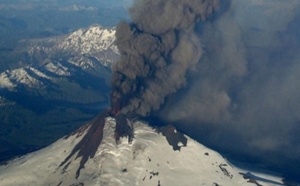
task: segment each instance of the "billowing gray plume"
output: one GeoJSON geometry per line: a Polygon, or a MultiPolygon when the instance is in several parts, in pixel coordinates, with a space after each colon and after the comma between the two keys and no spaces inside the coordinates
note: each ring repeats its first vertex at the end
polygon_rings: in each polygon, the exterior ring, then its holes
{"type": "Polygon", "coordinates": [[[115,113],[121,112],[128,114],[146,116],[158,110],[155,114],[162,120],[170,122],[207,145],[235,154],[251,156],[259,159],[274,166],[280,166],[281,170],[291,169],[295,175],[300,175],[300,136],[300,33],[300,0],[225,0],[221,1],[211,0],[136,0],[130,12],[132,23],[121,22],[117,28],[117,44],[121,53],[121,59],[114,69],[112,84],[112,108],[115,113]],[[220,10],[207,21],[207,17],[217,10],[220,5],[220,10]],[[190,77],[187,84],[187,73],[190,77]],[[184,87],[183,91],[177,91],[184,87]]]}
{"type": "Polygon", "coordinates": [[[120,60],[113,69],[112,84],[112,110],[116,113],[120,111],[124,114],[132,114],[142,116],[148,116],[151,112],[159,109],[167,97],[186,85],[186,78],[187,72],[195,67],[203,53],[200,40],[195,31],[195,24],[200,21],[205,21],[219,6],[219,0],[135,0],[130,11],[132,23],[121,22],[117,27],[116,36],[116,44],[120,50],[121,56],[120,60]]]}

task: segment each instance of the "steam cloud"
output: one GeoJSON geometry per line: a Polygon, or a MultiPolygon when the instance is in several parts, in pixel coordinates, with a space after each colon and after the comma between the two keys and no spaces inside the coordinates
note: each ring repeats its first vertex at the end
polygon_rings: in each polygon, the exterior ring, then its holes
{"type": "Polygon", "coordinates": [[[140,0],[135,2],[130,12],[132,23],[121,22],[117,27],[117,45],[121,53],[121,59],[114,68],[112,84],[112,107],[116,114],[119,110],[125,114],[145,116],[155,113],[163,120],[177,124],[180,129],[188,132],[203,142],[216,148],[236,153],[242,155],[257,157],[273,166],[288,167],[293,170],[295,175],[300,174],[300,146],[299,142],[300,124],[300,24],[300,1],[296,0],[234,0],[222,1],[210,0],[140,0]],[[204,21],[219,8],[221,13],[208,21],[204,21]],[[177,91],[184,88],[184,91],[177,91]],[[189,78],[187,84],[187,74],[189,78]]]}
{"type": "Polygon", "coordinates": [[[147,116],[153,111],[159,110],[167,97],[186,85],[186,75],[188,71],[195,67],[202,55],[202,48],[200,40],[196,34],[195,30],[195,26],[198,21],[203,21],[219,7],[219,0],[141,0],[133,2],[133,6],[130,10],[130,15],[132,19],[132,23],[121,22],[117,27],[116,36],[116,42],[121,54],[121,59],[113,69],[112,84],[112,104],[114,112],[120,111],[124,114],[131,115],[147,116]]]}

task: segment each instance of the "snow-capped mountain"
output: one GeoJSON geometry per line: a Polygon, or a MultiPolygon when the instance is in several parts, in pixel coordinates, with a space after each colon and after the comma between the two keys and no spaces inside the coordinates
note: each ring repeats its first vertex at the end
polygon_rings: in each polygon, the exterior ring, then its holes
{"type": "Polygon", "coordinates": [[[13,53],[11,60],[20,61],[20,67],[0,72],[0,141],[0,162],[20,153],[28,152],[46,145],[78,127],[82,122],[86,122],[95,116],[108,102],[109,86],[111,70],[110,67],[118,58],[118,52],[114,44],[114,29],[110,29],[99,26],[93,26],[86,29],[81,29],[65,36],[56,37],[23,41],[13,53]],[[39,140],[44,135],[48,136],[46,140],[39,140]]]}
{"type": "Polygon", "coordinates": [[[94,89],[98,90],[107,85],[111,65],[113,65],[118,58],[118,51],[116,47],[113,43],[115,38],[115,30],[101,27],[102,26],[93,26],[87,29],[81,29],[63,37],[59,37],[43,39],[23,41],[19,50],[19,55],[26,55],[26,59],[30,61],[37,61],[37,63],[13,70],[7,70],[0,74],[0,89],[3,90],[16,92],[23,88],[28,92],[33,92],[32,94],[41,96],[52,97],[48,99],[56,99],[56,97],[66,97],[67,101],[93,102],[93,100],[88,101],[88,99],[97,97],[96,94],[102,94],[97,91],[92,92],[88,89],[94,89]],[[82,95],[86,101],[82,100],[76,100],[76,96],[71,96],[71,91],[76,89],[77,94],[82,95]],[[98,80],[98,87],[94,85],[98,80]],[[85,88],[84,85],[90,86],[90,88],[85,88]],[[84,96],[88,91],[89,95],[84,96]]]}
{"type": "Polygon", "coordinates": [[[116,119],[109,117],[100,116],[87,125],[82,127],[76,132],[71,135],[59,140],[50,146],[38,151],[16,159],[0,167],[0,185],[5,186],[12,185],[16,186],[21,185],[86,185],[90,186],[95,185],[106,185],[113,186],[124,185],[137,186],[141,185],[145,186],[150,185],[183,186],[209,185],[216,186],[221,185],[225,186],[258,185],[284,185],[282,178],[274,176],[242,169],[236,167],[229,162],[216,152],[200,144],[179,132],[171,125],[155,129],[140,121],[131,122],[127,120],[127,123],[133,131],[133,139],[129,136],[117,139],[116,125],[116,119]]]}
{"type": "Polygon", "coordinates": [[[55,62],[50,62],[44,65],[38,66],[34,65],[14,70],[8,70],[0,74],[0,89],[4,96],[15,93],[20,94],[27,94],[27,95],[43,97],[47,100],[58,100],[81,103],[91,103],[99,101],[99,102],[103,101],[108,88],[107,83],[107,76],[109,76],[109,70],[91,61],[83,61],[80,67],[64,61],[53,61],[55,62]],[[97,68],[98,65],[99,73],[102,71],[104,73],[97,76],[94,76],[84,70],[84,66],[93,69],[96,74],[97,68]],[[84,84],[91,87],[83,87],[84,84]],[[88,78],[91,82],[87,82],[88,78]]]}
{"type": "Polygon", "coordinates": [[[117,48],[113,43],[115,39],[115,31],[116,30],[112,29],[103,28],[99,26],[93,26],[87,29],[81,29],[71,34],[63,40],[57,44],[56,48],[59,50],[65,50],[63,51],[73,50],[74,52],[78,52],[82,54],[82,55],[91,53],[93,54],[110,50],[115,53],[117,54],[118,52],[117,48]]]}
{"type": "Polygon", "coordinates": [[[110,66],[117,61],[119,55],[117,47],[114,44],[115,36],[115,32],[114,28],[104,28],[98,25],[90,27],[86,29],[80,29],[68,35],[64,36],[43,39],[27,40],[21,42],[20,47],[22,48],[19,50],[24,52],[22,53],[27,53],[28,57],[32,59],[43,59],[48,58],[63,59],[65,58],[72,59],[75,55],[76,57],[81,56],[87,58],[91,57],[98,61],[107,66],[110,66]]]}
{"type": "Polygon", "coordinates": [[[99,24],[104,26],[113,27],[121,20],[128,20],[127,7],[131,4],[132,0],[88,0],[84,1],[80,0],[35,0],[15,0],[11,1],[7,0],[2,0],[0,6],[0,55],[14,49],[18,41],[25,38],[41,38],[66,34],[72,31],[87,27],[94,24],[99,24]]]}

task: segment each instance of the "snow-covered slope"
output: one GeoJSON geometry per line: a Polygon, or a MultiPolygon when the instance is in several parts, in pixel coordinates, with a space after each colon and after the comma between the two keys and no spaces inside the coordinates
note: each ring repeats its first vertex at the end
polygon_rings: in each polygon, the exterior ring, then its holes
{"type": "Polygon", "coordinates": [[[90,60],[83,61],[79,65],[72,61],[54,61],[41,65],[33,65],[13,70],[8,70],[0,74],[0,95],[5,97],[10,95],[13,92],[23,95],[37,96],[47,100],[55,100],[68,101],[76,103],[91,103],[103,100],[104,94],[107,93],[108,89],[107,83],[110,72],[102,65],[90,60]],[[87,82],[83,79],[88,79],[91,80],[87,82]]]}
{"type": "Polygon", "coordinates": [[[115,28],[105,28],[98,25],[94,25],[86,29],[80,29],[68,35],[50,38],[39,39],[31,40],[25,40],[20,43],[20,51],[27,54],[32,60],[36,59],[40,60],[51,59],[72,59],[81,56],[85,58],[93,58],[104,65],[111,66],[115,63],[119,56],[118,48],[114,45],[115,35],[115,28]]]}
{"type": "Polygon", "coordinates": [[[115,36],[115,30],[112,28],[104,28],[98,25],[92,26],[86,29],[80,29],[68,35],[59,37],[23,41],[15,52],[16,56],[19,56],[19,60],[38,61],[38,64],[36,62],[21,68],[13,70],[8,70],[0,74],[0,88],[5,88],[12,89],[18,86],[18,83],[23,84],[27,84],[28,87],[33,87],[36,85],[40,86],[42,83],[31,75],[29,75],[34,73],[35,77],[42,78],[51,79],[50,77],[42,72],[40,71],[46,71],[58,76],[72,76],[70,71],[75,70],[70,68],[70,66],[78,67],[77,71],[84,71],[96,76],[101,76],[101,69],[104,66],[110,67],[115,63],[119,56],[118,49],[114,44],[115,36]]]}
{"type": "Polygon", "coordinates": [[[97,129],[92,129],[96,137],[100,138],[103,136],[101,144],[97,147],[94,155],[90,155],[81,171],[79,168],[84,158],[83,151],[76,149],[83,139],[87,139],[85,135],[91,135],[90,130],[94,125],[88,125],[82,128],[72,135],[60,140],[48,147],[20,158],[14,160],[0,167],[0,186],[15,185],[13,186],[24,185],[102,185],[116,186],[120,185],[167,186],[184,186],[210,185],[214,186],[221,185],[225,186],[258,185],[283,185],[281,178],[240,169],[232,165],[218,153],[200,144],[185,135],[183,142],[177,144],[180,150],[175,150],[170,144],[172,136],[166,134],[169,133],[175,135],[178,133],[174,127],[169,126],[162,130],[157,130],[150,127],[145,123],[138,121],[133,123],[134,133],[134,137],[131,143],[126,137],[122,138],[117,143],[115,139],[115,119],[111,118],[106,118],[103,133],[97,129]],[[80,173],[76,179],[78,169],[80,173]]]}
{"type": "Polygon", "coordinates": [[[115,30],[113,29],[103,28],[100,26],[93,26],[87,29],[81,29],[77,31],[74,32],[67,37],[65,39],[58,43],[57,48],[63,50],[73,50],[81,53],[82,54],[87,54],[90,52],[99,52],[104,51],[110,49],[116,53],[118,53],[118,51],[116,47],[113,43],[115,39],[115,30]]]}
{"type": "MultiPolygon", "coordinates": [[[[92,26],[86,29],[81,29],[66,36],[42,39],[24,41],[20,46],[21,49],[15,51],[20,60],[26,59],[32,63],[23,67],[12,70],[7,70],[4,72],[0,73],[0,91],[5,89],[5,92],[18,91],[22,90],[38,96],[57,98],[54,97],[66,97],[68,102],[71,93],[75,91],[84,96],[88,92],[90,94],[85,96],[88,100],[90,97],[97,97],[92,94],[99,94],[98,90],[107,85],[110,74],[110,67],[115,63],[119,56],[117,48],[114,44],[116,30],[98,26],[92,26]],[[83,87],[92,83],[89,89],[83,87]],[[92,86],[95,82],[99,82],[98,86],[92,86]],[[90,79],[86,82],[84,79],[90,79]],[[100,85],[104,83],[106,85],[100,85]],[[50,92],[56,92],[53,94],[50,92]]],[[[71,99],[76,103],[76,96],[73,95],[71,99]]]]}
{"type": "Polygon", "coordinates": [[[111,71],[110,67],[117,59],[119,55],[114,44],[114,29],[104,28],[100,26],[93,26],[86,29],[81,29],[70,34],[58,37],[30,40],[25,41],[20,44],[19,48],[11,52],[11,56],[7,60],[7,64],[11,64],[12,61],[17,62],[17,66],[11,65],[10,68],[0,71],[0,104],[1,108],[0,113],[0,162],[8,159],[16,155],[36,149],[48,145],[62,136],[72,131],[80,125],[94,117],[101,109],[106,106],[109,100],[110,87],[109,89],[111,71]],[[42,139],[38,136],[45,136],[49,136],[42,139]]]}

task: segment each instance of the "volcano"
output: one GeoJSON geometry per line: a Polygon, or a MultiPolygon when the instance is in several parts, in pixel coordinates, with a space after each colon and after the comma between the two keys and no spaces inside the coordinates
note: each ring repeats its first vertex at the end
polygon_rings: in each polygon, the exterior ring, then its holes
{"type": "MultiPolygon", "coordinates": [[[[147,123],[140,118],[151,118],[160,117],[162,121],[173,122],[165,118],[164,109],[169,110],[176,107],[181,111],[189,112],[196,111],[194,115],[213,115],[212,120],[218,118],[225,124],[228,118],[225,112],[218,116],[219,111],[230,109],[231,100],[223,81],[204,81],[206,76],[219,75],[227,75],[222,69],[228,65],[231,72],[231,60],[216,71],[204,70],[213,65],[204,64],[213,56],[225,56],[208,52],[221,50],[230,35],[224,34],[225,42],[221,40],[217,42],[221,46],[206,42],[207,48],[202,45],[201,41],[210,41],[214,36],[211,28],[215,28],[214,24],[220,15],[228,16],[226,9],[230,1],[208,0],[155,0],[135,1],[130,11],[131,22],[120,22],[116,28],[116,38],[115,43],[120,53],[120,59],[113,68],[111,82],[111,108],[101,114],[92,121],[72,134],[41,150],[11,161],[0,167],[0,185],[73,185],[131,185],[171,185],[186,185],[190,186],[201,185],[226,186],[239,185],[292,185],[279,176],[275,176],[255,171],[250,168],[240,168],[232,164],[218,153],[195,141],[171,125],[163,123],[147,123]],[[203,91],[204,95],[198,98],[205,103],[205,109],[188,109],[172,104],[182,89],[189,88],[189,78],[196,75],[195,70],[202,72],[200,82],[200,89],[196,88],[197,96],[203,91]],[[210,91],[211,87],[216,87],[217,91],[210,91]],[[218,103],[217,107],[212,103],[218,103]]],[[[237,57],[238,61],[242,61],[241,68],[233,68],[229,80],[246,75],[245,61],[237,57]]],[[[222,50],[229,59],[244,52],[236,52],[240,45],[234,42],[233,50],[222,50]],[[229,55],[233,51],[234,55],[229,55]]],[[[191,98],[193,102],[183,102],[190,106],[197,100],[194,96],[182,95],[191,98]]],[[[220,125],[216,130],[220,136],[224,130],[220,125]]],[[[182,120],[174,119],[174,123],[187,124],[182,120]]],[[[208,120],[192,121],[198,125],[208,120]]],[[[188,121],[198,117],[184,117],[188,121]]],[[[230,27],[226,24],[220,31],[230,27]]],[[[186,128],[196,129],[191,125],[186,128]]],[[[214,61],[223,61],[216,58],[214,61]]],[[[171,114],[172,117],[178,114],[171,114]]]]}
{"type": "Polygon", "coordinates": [[[160,127],[150,127],[146,122],[140,121],[131,121],[124,117],[113,118],[106,113],[100,115],[92,121],[81,128],[72,134],[61,139],[46,148],[11,161],[0,167],[0,186],[43,185],[59,186],[66,185],[107,185],[111,186],[124,185],[159,185],[186,185],[190,186],[201,185],[254,185],[284,185],[282,178],[252,171],[238,168],[233,165],[218,153],[202,145],[178,131],[171,125],[160,127]],[[121,131],[116,122],[118,120],[122,121],[129,128],[123,127],[121,131]],[[117,129],[122,133],[117,133],[117,129]]]}

